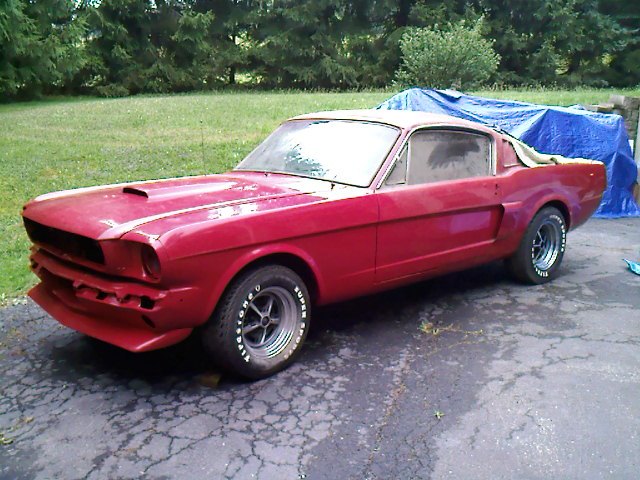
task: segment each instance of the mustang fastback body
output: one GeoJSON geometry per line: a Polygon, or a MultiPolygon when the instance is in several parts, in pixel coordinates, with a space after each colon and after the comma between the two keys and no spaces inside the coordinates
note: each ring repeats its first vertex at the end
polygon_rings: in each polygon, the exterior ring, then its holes
{"type": "Polygon", "coordinates": [[[42,195],[23,207],[24,224],[33,244],[30,267],[41,280],[29,295],[61,323],[86,334],[132,351],[146,351],[174,344],[198,329],[213,360],[232,372],[254,379],[269,375],[288,365],[299,351],[308,330],[311,307],[363,295],[502,258],[516,279],[538,284],[557,276],[566,240],[566,231],[585,222],[599,205],[606,181],[603,163],[539,155],[506,134],[488,127],[451,117],[415,112],[365,110],[316,113],[297,117],[284,123],[230,173],[82,188],[42,195]]]}

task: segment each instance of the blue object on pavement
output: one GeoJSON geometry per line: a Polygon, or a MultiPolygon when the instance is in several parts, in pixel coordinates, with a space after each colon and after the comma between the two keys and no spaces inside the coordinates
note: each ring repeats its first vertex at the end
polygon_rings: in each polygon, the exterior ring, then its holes
{"type": "Polygon", "coordinates": [[[622,259],[628,264],[630,270],[634,273],[638,275],[640,275],[640,264],[637,263],[626,259],[622,259]]]}
{"type": "Polygon", "coordinates": [[[539,105],[522,102],[492,99],[468,95],[452,90],[443,90],[412,88],[395,95],[377,107],[383,109],[415,110],[449,115],[501,128],[542,153],[562,155],[566,157],[595,159],[605,163],[607,171],[607,186],[601,203],[594,216],[610,218],[640,216],[640,208],[632,196],[632,186],[638,176],[638,169],[634,161],[623,119],[620,115],[590,112],[579,106],[566,107],[539,105]]]}

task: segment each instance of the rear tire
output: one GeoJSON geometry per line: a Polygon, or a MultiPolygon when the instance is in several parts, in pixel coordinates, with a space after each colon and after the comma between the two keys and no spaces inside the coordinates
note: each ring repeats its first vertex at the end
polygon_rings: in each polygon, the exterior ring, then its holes
{"type": "Polygon", "coordinates": [[[310,301],[308,291],[302,279],[290,269],[279,265],[269,265],[247,272],[232,282],[223,295],[211,318],[203,328],[202,338],[205,349],[212,359],[228,372],[251,379],[258,379],[267,377],[287,367],[299,353],[308,331],[310,318],[310,301]]]}
{"type": "Polygon", "coordinates": [[[561,212],[554,207],[545,207],[536,214],[525,231],[517,250],[506,262],[507,269],[514,278],[522,282],[530,284],[541,284],[549,281],[556,277],[564,254],[566,243],[566,222],[561,212]]]}

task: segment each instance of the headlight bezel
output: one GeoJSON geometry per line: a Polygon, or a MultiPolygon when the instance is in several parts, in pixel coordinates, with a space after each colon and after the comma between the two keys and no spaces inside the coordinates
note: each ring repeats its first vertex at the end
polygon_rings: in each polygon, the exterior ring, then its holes
{"type": "Polygon", "coordinates": [[[161,278],[162,268],[159,256],[155,249],[150,244],[140,244],[140,259],[143,271],[146,276],[155,281],[159,280],[161,278]]]}

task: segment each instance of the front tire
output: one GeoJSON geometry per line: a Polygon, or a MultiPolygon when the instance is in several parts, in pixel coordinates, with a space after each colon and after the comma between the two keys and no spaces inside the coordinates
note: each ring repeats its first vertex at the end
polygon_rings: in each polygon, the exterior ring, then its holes
{"type": "Polygon", "coordinates": [[[525,283],[534,284],[546,283],[556,277],[565,251],[567,230],[565,220],[561,212],[554,207],[545,207],[536,214],[525,231],[517,250],[506,262],[507,268],[514,278],[525,283]]]}
{"type": "Polygon", "coordinates": [[[202,334],[204,347],[213,360],[228,372],[251,379],[260,379],[271,375],[287,367],[299,353],[308,331],[310,319],[310,301],[307,287],[299,276],[289,268],[277,265],[269,265],[247,272],[232,282],[222,297],[212,316],[204,327],[202,334]]]}

